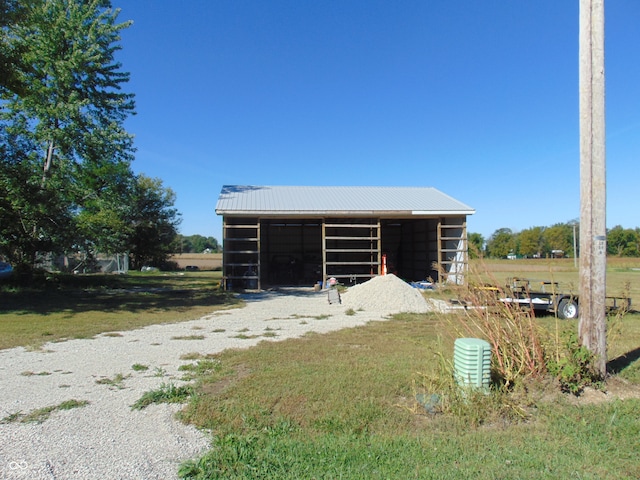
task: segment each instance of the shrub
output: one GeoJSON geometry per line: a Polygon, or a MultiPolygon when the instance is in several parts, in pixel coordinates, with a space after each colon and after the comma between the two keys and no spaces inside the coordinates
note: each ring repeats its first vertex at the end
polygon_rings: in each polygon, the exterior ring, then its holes
{"type": "Polygon", "coordinates": [[[550,373],[556,377],[563,392],[579,395],[583,391],[586,386],[600,386],[600,377],[593,367],[593,354],[584,346],[579,344],[577,336],[574,332],[569,337],[565,345],[565,351],[553,358],[548,359],[547,364],[550,373]]]}
{"type": "Polygon", "coordinates": [[[193,393],[193,387],[189,385],[186,385],[178,387],[173,384],[163,384],[156,390],[153,390],[146,392],[132,405],[131,409],[141,410],[154,403],[184,403],[193,393]]]}

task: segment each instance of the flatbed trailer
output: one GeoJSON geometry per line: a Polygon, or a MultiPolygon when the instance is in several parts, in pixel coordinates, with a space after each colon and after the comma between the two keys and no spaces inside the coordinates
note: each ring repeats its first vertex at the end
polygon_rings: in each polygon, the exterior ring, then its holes
{"type": "MultiPolygon", "coordinates": [[[[562,319],[574,319],[578,317],[579,311],[579,296],[572,292],[561,292],[558,282],[538,281],[532,281],[528,279],[515,277],[509,279],[505,290],[499,299],[502,303],[517,304],[538,312],[552,313],[562,319]]],[[[608,296],[606,307],[608,311],[615,311],[623,309],[627,311],[631,309],[631,299],[627,297],[618,297],[608,296]]]]}

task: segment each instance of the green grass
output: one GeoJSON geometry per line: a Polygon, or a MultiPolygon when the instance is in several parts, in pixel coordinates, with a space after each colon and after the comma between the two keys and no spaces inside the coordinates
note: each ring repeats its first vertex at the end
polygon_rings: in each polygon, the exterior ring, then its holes
{"type": "Polygon", "coordinates": [[[156,367],[155,366],[154,371],[152,376],[157,377],[163,377],[167,375],[167,373],[165,369],[161,367],[156,367]]]}
{"type": "Polygon", "coordinates": [[[172,274],[131,272],[127,275],[50,275],[45,278],[38,277],[31,283],[22,286],[16,278],[15,284],[5,281],[0,284],[2,299],[0,306],[0,350],[17,346],[29,346],[35,350],[46,342],[77,338],[91,338],[101,333],[121,336],[116,332],[134,329],[153,324],[194,320],[223,308],[240,305],[239,301],[230,295],[219,290],[220,272],[199,272],[180,275],[172,274]]]}
{"type": "Polygon", "coordinates": [[[602,479],[608,478],[635,479],[640,475],[640,469],[633,446],[619,446],[625,442],[637,443],[638,430],[635,410],[640,402],[613,403],[600,407],[573,408],[565,406],[543,409],[536,423],[518,425],[507,429],[498,428],[478,430],[452,426],[445,431],[431,431],[427,428],[417,434],[377,435],[324,434],[309,438],[285,422],[262,434],[229,434],[215,439],[211,451],[199,460],[185,463],[180,472],[183,478],[206,479],[297,479],[301,478],[354,479],[533,479],[565,479],[569,478],[602,479]]]}
{"type": "MultiPolygon", "coordinates": [[[[637,478],[640,471],[636,461],[640,430],[637,420],[638,399],[579,406],[546,383],[528,385],[529,392],[497,395],[454,415],[430,415],[419,406],[415,394],[422,391],[424,375],[438,375],[443,358],[451,358],[454,338],[450,333],[450,320],[438,316],[401,314],[392,320],[320,335],[312,334],[276,343],[263,343],[249,350],[232,350],[216,355],[220,368],[203,376],[181,418],[200,427],[211,429],[214,435],[212,450],[200,459],[185,463],[180,471],[184,478],[344,478],[348,479],[387,478],[559,478],[637,478]]],[[[619,321],[622,334],[612,338],[611,357],[636,349],[640,338],[640,315],[630,315],[619,321]]],[[[639,362],[630,362],[619,375],[634,382],[640,371],[639,362]]],[[[554,326],[554,318],[545,318],[542,322],[548,329],[554,326]]],[[[575,327],[575,323],[564,323],[563,328],[575,327]]]]}
{"type": "Polygon", "coordinates": [[[180,371],[186,372],[181,379],[184,381],[189,381],[204,375],[208,375],[217,371],[220,370],[220,365],[219,361],[212,359],[201,358],[196,361],[198,362],[182,365],[177,369],[180,371]]]}
{"type": "Polygon", "coordinates": [[[640,468],[631,448],[618,448],[618,441],[632,440],[638,429],[631,427],[637,417],[634,409],[639,406],[638,402],[609,404],[605,407],[586,407],[568,411],[563,407],[540,413],[540,422],[486,432],[453,425],[447,432],[424,432],[412,435],[401,432],[391,435],[339,435],[327,434],[309,438],[284,423],[263,435],[228,435],[215,439],[211,452],[198,461],[185,463],[180,471],[184,478],[268,479],[326,478],[361,479],[431,478],[444,479],[528,479],[607,478],[636,479],[640,473],[640,468]]]}

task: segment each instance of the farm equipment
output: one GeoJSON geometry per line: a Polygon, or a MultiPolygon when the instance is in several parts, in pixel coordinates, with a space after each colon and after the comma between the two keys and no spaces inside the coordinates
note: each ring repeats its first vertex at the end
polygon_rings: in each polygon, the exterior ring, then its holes
{"type": "MultiPolygon", "coordinates": [[[[558,282],[540,281],[532,281],[528,279],[514,277],[509,279],[504,291],[500,293],[500,301],[504,303],[515,304],[532,309],[536,312],[543,312],[556,314],[560,319],[574,319],[578,317],[579,309],[579,297],[576,293],[560,291],[558,282]]],[[[606,297],[608,311],[627,310],[631,309],[631,299],[626,297],[606,297]]]]}

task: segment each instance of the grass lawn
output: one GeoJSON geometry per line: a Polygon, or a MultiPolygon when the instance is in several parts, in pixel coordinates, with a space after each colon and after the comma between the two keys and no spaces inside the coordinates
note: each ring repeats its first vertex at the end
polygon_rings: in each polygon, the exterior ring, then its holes
{"type": "MultiPolygon", "coordinates": [[[[449,407],[445,413],[431,414],[416,400],[438,392],[449,380],[455,332],[469,320],[463,312],[457,315],[403,314],[385,322],[277,342],[264,342],[251,349],[231,350],[193,360],[193,394],[180,415],[183,420],[213,432],[212,449],[202,457],[184,463],[179,471],[182,478],[259,479],[410,479],[508,479],[571,478],[594,479],[640,479],[640,412],[640,315],[634,314],[609,319],[608,358],[616,363],[615,375],[606,382],[610,395],[593,390],[579,398],[561,393],[549,378],[525,380],[510,392],[496,391],[490,395],[472,394],[459,403],[447,403],[446,393],[435,400],[449,407]]],[[[183,275],[135,274],[119,277],[57,277],[41,285],[22,286],[0,285],[0,347],[39,345],[48,340],[84,337],[151,324],[193,319],[218,309],[237,305],[232,298],[217,289],[219,272],[192,272],[183,275]]],[[[515,276],[578,282],[572,259],[550,262],[545,260],[484,262],[482,276],[502,284],[508,276],[515,276]]],[[[637,262],[611,260],[608,273],[609,292],[627,288],[636,306],[640,304],[637,262]]],[[[577,322],[545,317],[535,321],[551,338],[577,331],[577,322]]],[[[445,298],[451,291],[436,293],[445,298]]]]}
{"type": "MultiPolygon", "coordinates": [[[[220,369],[201,378],[196,389],[197,393],[181,414],[184,420],[215,432],[212,450],[202,458],[182,465],[183,478],[346,478],[350,479],[417,478],[459,479],[476,478],[547,478],[634,479],[640,476],[637,452],[640,445],[640,399],[590,402],[561,394],[550,385],[529,385],[530,391],[473,400],[454,414],[429,414],[415,401],[417,392],[430,393],[428,379],[441,373],[441,366],[451,358],[453,343],[449,321],[433,314],[417,315],[402,314],[387,322],[375,322],[366,326],[275,343],[265,342],[252,349],[227,351],[215,356],[220,369]]],[[[640,340],[640,318],[635,314],[625,321],[626,336],[640,340]]],[[[635,361],[615,380],[626,385],[638,378],[639,365],[635,361]]]]}
{"type": "Polygon", "coordinates": [[[74,338],[90,338],[101,333],[129,330],[153,324],[176,322],[197,319],[218,309],[238,305],[238,301],[231,296],[219,290],[221,272],[153,273],[131,272],[127,275],[55,275],[37,278],[28,283],[17,281],[0,283],[0,349],[21,346],[38,349],[43,343],[74,338]]]}

